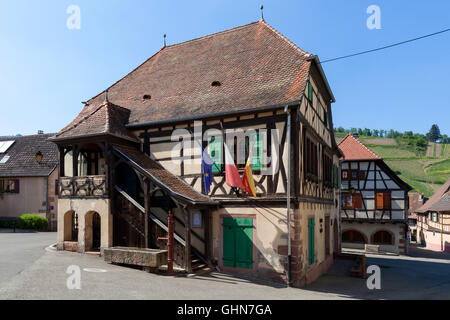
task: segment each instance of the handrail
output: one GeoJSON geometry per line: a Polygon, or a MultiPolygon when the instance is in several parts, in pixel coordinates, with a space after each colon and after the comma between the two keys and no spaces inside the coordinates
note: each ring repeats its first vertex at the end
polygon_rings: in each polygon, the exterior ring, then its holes
{"type": "MultiPolygon", "coordinates": [[[[145,208],[140,205],[140,204],[124,191],[119,187],[115,184],[115,189],[130,202],[140,211],[144,214],[145,214],[145,208]]],[[[168,227],[154,215],[150,213],[149,216],[152,220],[156,224],[167,232],[168,232],[168,227]]],[[[175,233],[174,232],[174,237],[178,242],[184,246],[186,246],[186,244],[184,240],[179,236],[175,233]]]]}

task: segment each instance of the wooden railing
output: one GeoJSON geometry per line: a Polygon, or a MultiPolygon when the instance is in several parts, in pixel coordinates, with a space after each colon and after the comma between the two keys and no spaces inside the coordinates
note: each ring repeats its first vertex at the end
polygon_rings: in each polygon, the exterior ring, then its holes
{"type": "Polygon", "coordinates": [[[58,182],[59,198],[108,198],[108,193],[106,185],[106,175],[99,175],[97,176],[69,177],[61,177],[58,182]]]}

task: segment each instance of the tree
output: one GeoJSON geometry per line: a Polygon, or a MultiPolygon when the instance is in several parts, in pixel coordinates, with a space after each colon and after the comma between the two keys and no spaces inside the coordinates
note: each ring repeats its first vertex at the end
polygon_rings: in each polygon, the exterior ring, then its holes
{"type": "Polygon", "coordinates": [[[341,126],[337,128],[337,132],[342,133],[346,132],[345,131],[343,127],[341,126]]]}
{"type": "Polygon", "coordinates": [[[373,136],[375,137],[379,137],[379,130],[375,129],[373,131],[373,136]]]}
{"type": "Polygon", "coordinates": [[[434,142],[438,141],[441,137],[440,130],[437,124],[433,124],[428,134],[429,141],[434,142]]]}
{"type": "Polygon", "coordinates": [[[448,144],[450,143],[450,139],[448,135],[444,134],[441,136],[441,143],[444,144],[448,144]]]}

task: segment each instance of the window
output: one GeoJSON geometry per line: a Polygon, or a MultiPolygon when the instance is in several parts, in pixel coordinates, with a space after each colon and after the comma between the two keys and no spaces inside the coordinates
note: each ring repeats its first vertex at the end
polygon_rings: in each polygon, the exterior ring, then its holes
{"type": "Polygon", "coordinates": [[[376,193],[376,210],[391,210],[391,193],[389,192],[380,192],[376,193]]]}
{"type": "Polygon", "coordinates": [[[250,162],[253,171],[258,171],[262,170],[262,163],[263,153],[262,155],[263,147],[263,137],[262,133],[256,133],[245,137],[244,153],[242,156],[242,146],[239,145],[239,141],[238,137],[234,137],[234,159],[237,169],[244,169],[247,161],[250,155],[250,151],[252,152],[250,162]]]}
{"type": "Polygon", "coordinates": [[[318,180],[318,148],[317,144],[307,137],[305,137],[304,152],[304,161],[306,174],[306,178],[317,182],[318,180]]]}
{"type": "Polygon", "coordinates": [[[366,243],[364,236],[359,232],[354,230],[349,230],[342,233],[342,242],[351,243],[366,243]]]}
{"type": "Polygon", "coordinates": [[[360,193],[352,193],[354,194],[348,193],[343,193],[341,197],[342,197],[342,209],[347,210],[361,209],[363,207],[362,204],[362,194],[360,193]]]}
{"type": "Polygon", "coordinates": [[[349,170],[343,170],[341,171],[342,179],[343,180],[345,181],[349,179],[349,170]]]}
{"type": "Polygon", "coordinates": [[[435,212],[431,213],[431,221],[433,222],[440,223],[441,221],[441,215],[438,213],[435,212]]]}
{"type": "Polygon", "coordinates": [[[4,179],[0,180],[0,191],[4,192],[5,193],[19,193],[20,191],[20,181],[18,180],[7,179],[4,179]]]}
{"type": "Polygon", "coordinates": [[[334,168],[333,165],[332,160],[329,156],[324,153],[322,163],[323,161],[323,181],[325,185],[331,187],[333,186],[334,178],[333,172],[334,168]]]}
{"type": "Polygon", "coordinates": [[[393,238],[391,234],[389,232],[385,231],[379,231],[375,233],[373,237],[373,241],[375,244],[379,244],[392,245],[393,243],[393,238]]]}

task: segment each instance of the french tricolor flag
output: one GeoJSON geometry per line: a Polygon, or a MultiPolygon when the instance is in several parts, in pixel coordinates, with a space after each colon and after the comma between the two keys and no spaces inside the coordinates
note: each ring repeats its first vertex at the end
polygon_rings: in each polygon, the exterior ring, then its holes
{"type": "Polygon", "coordinates": [[[229,149],[225,142],[224,141],[225,151],[225,168],[226,184],[227,184],[232,187],[240,188],[244,190],[245,190],[245,188],[241,179],[239,173],[232,157],[229,149]]]}

